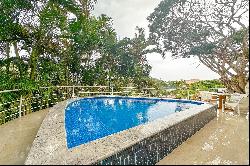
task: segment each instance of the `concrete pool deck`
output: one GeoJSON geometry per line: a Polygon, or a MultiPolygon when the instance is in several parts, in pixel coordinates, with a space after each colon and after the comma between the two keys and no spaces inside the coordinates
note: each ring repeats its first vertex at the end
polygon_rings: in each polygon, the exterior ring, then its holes
{"type": "MultiPolygon", "coordinates": [[[[228,113],[220,113],[218,118],[216,118],[211,121],[204,127],[181,145],[157,164],[249,164],[249,121],[243,116],[234,116],[228,113]]],[[[25,116],[20,119],[17,119],[0,126],[0,133],[5,136],[0,138],[1,143],[0,146],[0,164],[24,164],[25,160],[27,156],[40,125],[48,110],[43,110],[25,116]]]]}
{"type": "Polygon", "coordinates": [[[1,135],[0,140],[0,164],[3,165],[19,165],[24,164],[25,160],[34,140],[38,130],[43,120],[47,114],[49,110],[50,109],[45,109],[40,111],[29,114],[18,119],[16,119],[6,123],[7,124],[0,125],[0,131],[1,135]]]}
{"type": "Polygon", "coordinates": [[[213,120],[209,123],[203,128],[182,144],[166,157],[156,164],[163,165],[183,165],[181,164],[190,165],[249,165],[249,122],[245,116],[239,116],[233,115],[229,112],[225,113],[220,112],[219,117],[213,120]]]}

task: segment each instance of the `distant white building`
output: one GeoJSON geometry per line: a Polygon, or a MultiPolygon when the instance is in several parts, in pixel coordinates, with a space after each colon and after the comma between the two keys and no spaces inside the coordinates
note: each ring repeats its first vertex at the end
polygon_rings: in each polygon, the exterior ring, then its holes
{"type": "Polygon", "coordinates": [[[189,80],[185,80],[185,83],[190,84],[195,83],[201,81],[198,79],[191,79],[189,80]]]}

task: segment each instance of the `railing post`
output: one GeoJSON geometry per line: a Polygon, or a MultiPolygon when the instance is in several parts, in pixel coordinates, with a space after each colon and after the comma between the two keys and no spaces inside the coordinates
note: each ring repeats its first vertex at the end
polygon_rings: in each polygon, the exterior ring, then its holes
{"type": "Polygon", "coordinates": [[[73,99],[75,97],[74,86],[73,84],[73,88],[72,97],[73,99]]]}
{"type": "Polygon", "coordinates": [[[111,95],[113,95],[113,86],[111,86],[111,95]]]}
{"type": "Polygon", "coordinates": [[[20,98],[19,111],[19,117],[21,117],[21,113],[22,103],[22,94],[20,98]]]}

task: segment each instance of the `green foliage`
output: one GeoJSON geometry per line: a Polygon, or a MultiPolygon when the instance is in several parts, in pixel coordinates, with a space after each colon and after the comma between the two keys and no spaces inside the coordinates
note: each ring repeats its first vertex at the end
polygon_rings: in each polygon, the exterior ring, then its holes
{"type": "Polygon", "coordinates": [[[112,84],[116,87],[121,86],[125,86],[130,83],[134,86],[139,86],[142,80],[148,77],[151,69],[146,59],[145,55],[150,51],[145,49],[149,44],[145,37],[144,30],[137,27],[138,32],[134,38],[125,38],[119,41],[117,40],[117,36],[112,26],[112,19],[104,14],[97,17],[92,16],[90,12],[93,8],[97,0],[86,0],[77,2],[72,0],[67,0],[29,1],[3,0],[0,4],[1,11],[0,16],[0,90],[11,89],[22,89],[23,95],[29,96],[35,91],[39,91],[39,87],[45,86],[70,85],[108,85],[112,84]],[[14,54],[9,51],[15,46],[14,54]]]}
{"type": "Polygon", "coordinates": [[[213,51],[216,47],[216,45],[212,43],[205,43],[207,44],[203,43],[205,44],[199,46],[195,46],[190,49],[190,54],[193,55],[205,55],[203,54],[207,55],[211,55],[213,52],[213,51]]]}
{"type": "Polygon", "coordinates": [[[237,31],[231,35],[231,37],[233,41],[233,43],[237,44],[241,44],[242,43],[246,32],[245,33],[246,30],[249,31],[246,29],[247,30],[244,29],[239,29],[241,30],[237,31]]]}
{"type": "Polygon", "coordinates": [[[175,97],[178,98],[187,98],[189,94],[189,96],[197,96],[200,90],[201,91],[213,91],[214,88],[224,88],[224,86],[221,81],[217,80],[202,80],[197,82],[191,83],[193,84],[188,84],[184,81],[183,80],[181,81],[171,81],[167,82],[167,87],[171,89],[175,89],[175,90],[167,92],[166,96],[167,95],[177,96],[175,97]]]}

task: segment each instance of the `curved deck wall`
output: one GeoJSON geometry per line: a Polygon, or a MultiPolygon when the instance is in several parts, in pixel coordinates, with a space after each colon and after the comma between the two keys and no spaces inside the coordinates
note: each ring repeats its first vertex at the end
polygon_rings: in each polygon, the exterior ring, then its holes
{"type": "Polygon", "coordinates": [[[170,153],[183,142],[185,141],[199,130],[206,124],[210,121],[217,116],[216,109],[214,108],[204,110],[204,111],[176,124],[169,127],[160,132],[142,140],[139,142],[105,159],[99,161],[91,164],[98,165],[111,165],[109,164],[116,165],[151,165],[155,164],[166,156],[170,153]]]}

